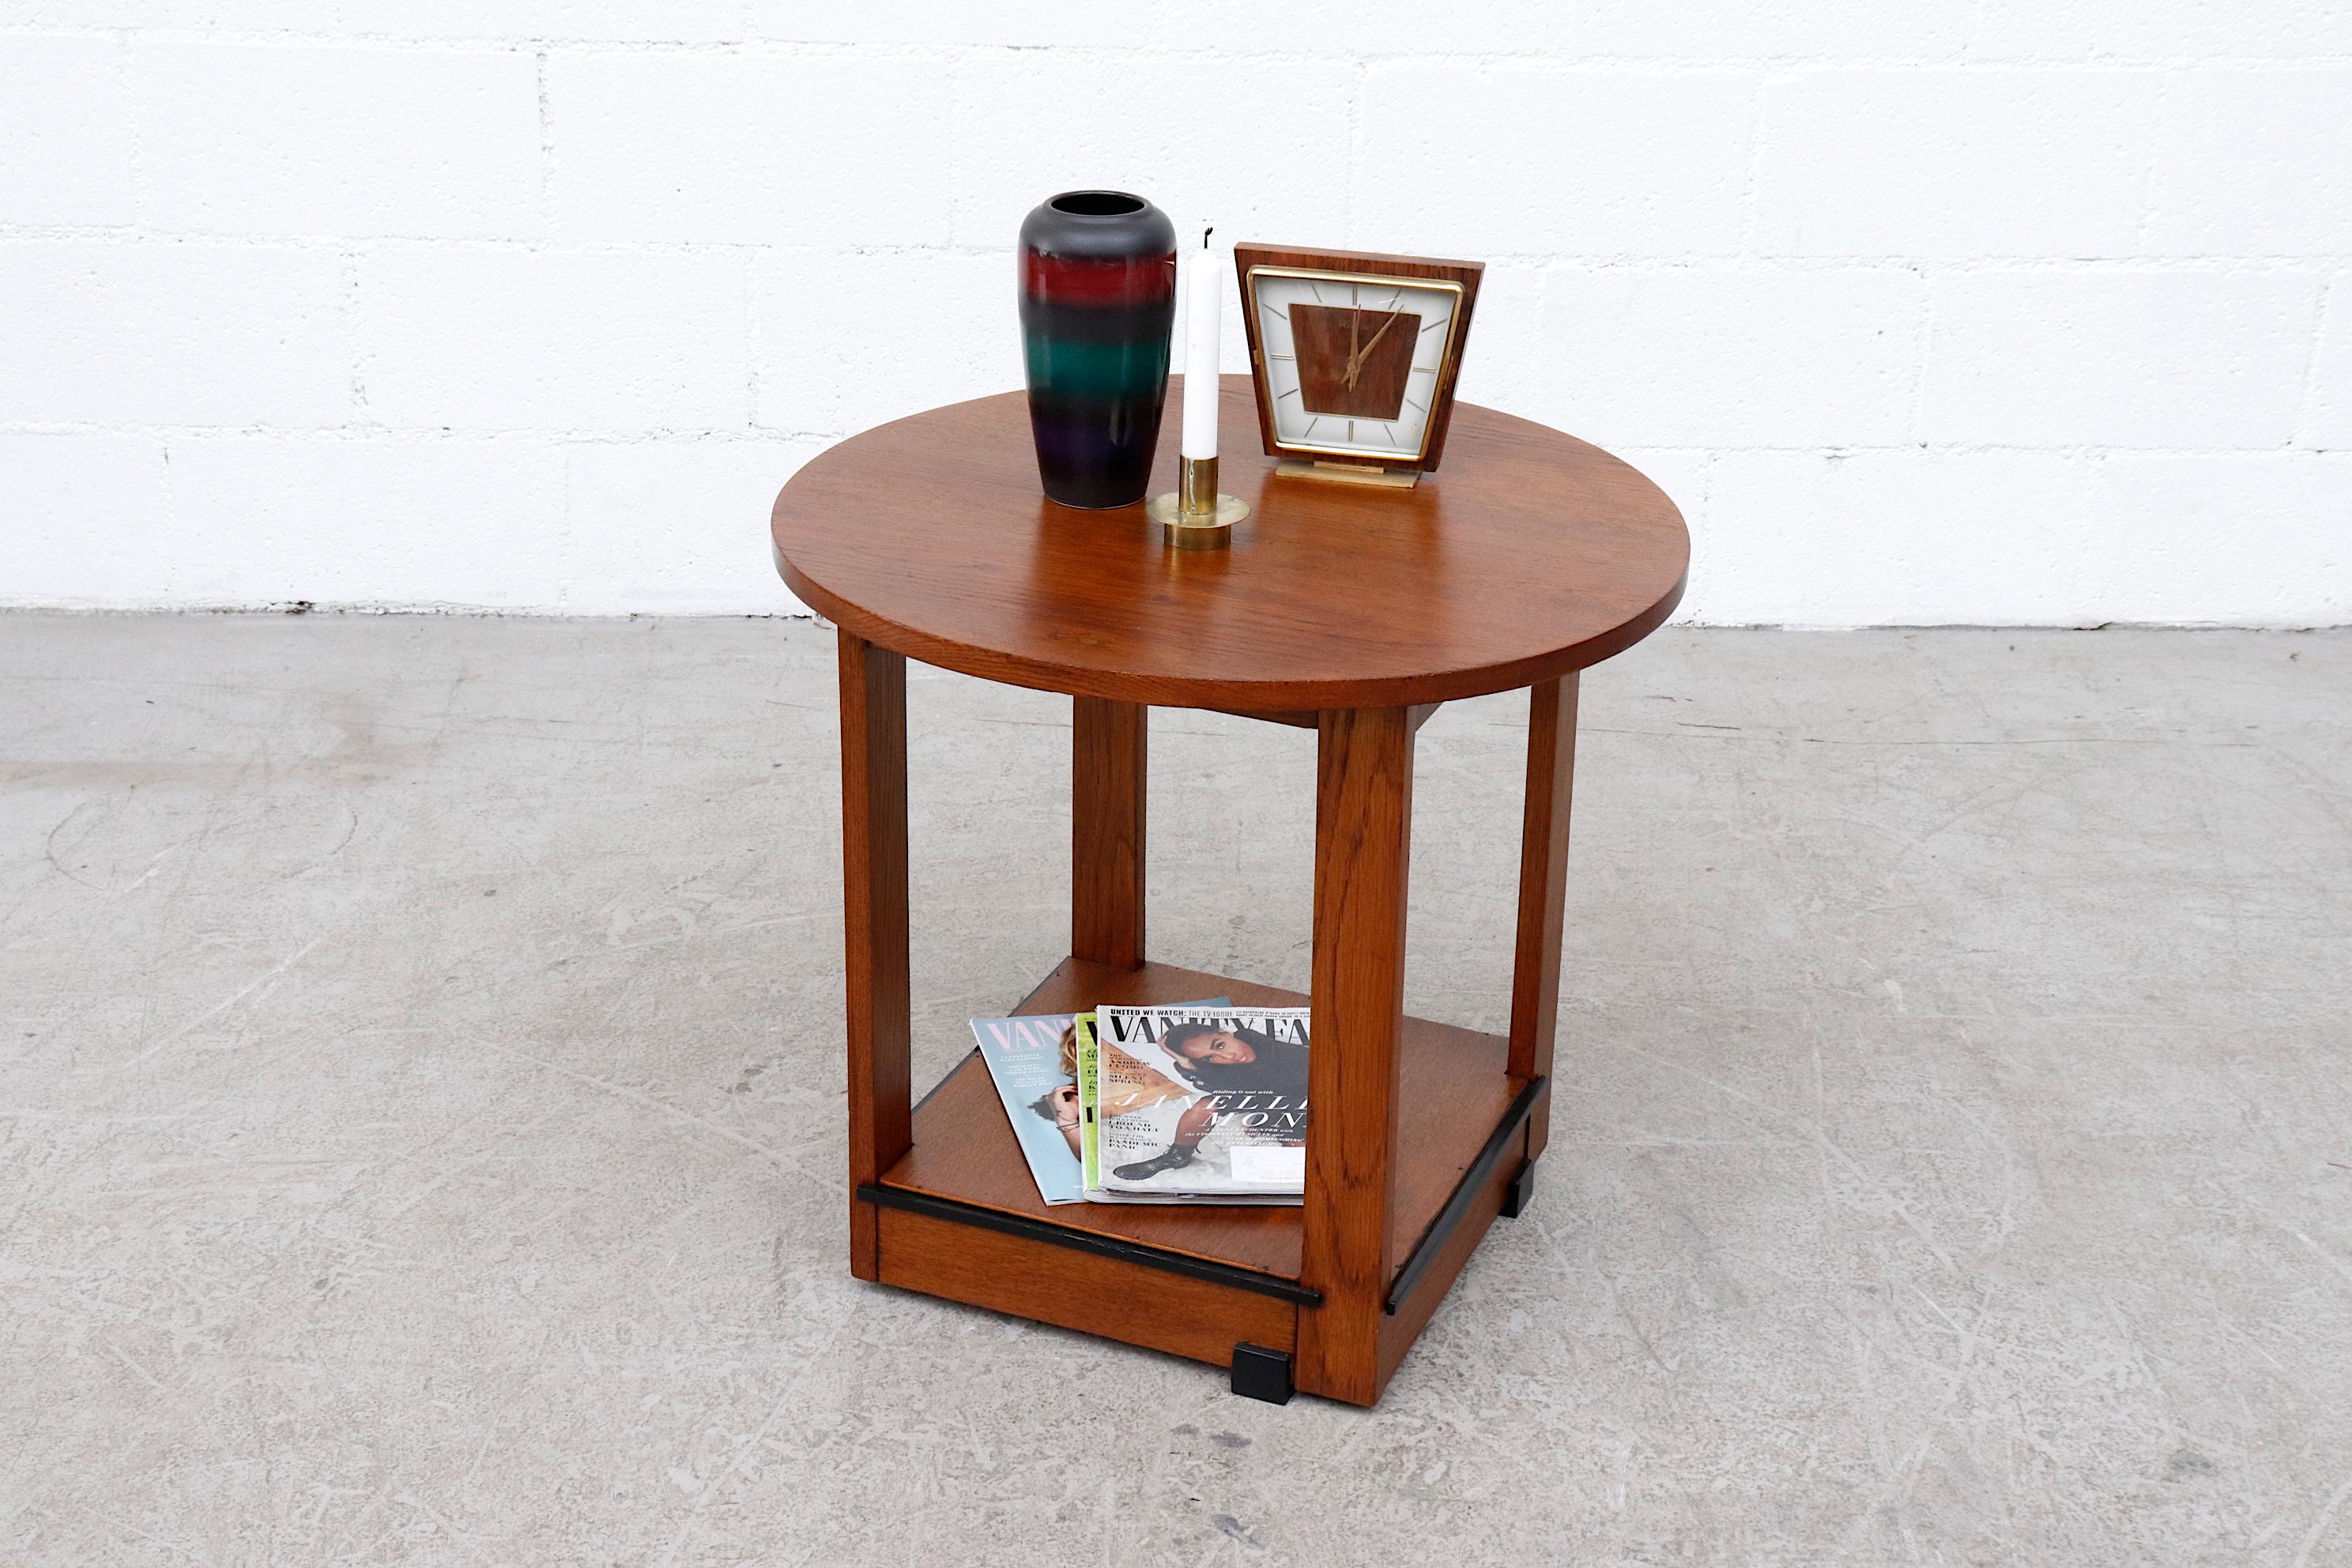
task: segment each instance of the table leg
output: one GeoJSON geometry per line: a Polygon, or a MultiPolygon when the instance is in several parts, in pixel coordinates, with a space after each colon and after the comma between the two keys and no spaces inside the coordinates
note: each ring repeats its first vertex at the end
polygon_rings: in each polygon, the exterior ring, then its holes
{"type": "Polygon", "coordinates": [[[1299,1313],[1297,1383],[1304,1390],[1365,1405],[1377,1401],[1381,1383],[1379,1345],[1384,1300],[1397,1261],[1391,1237],[1398,1140],[1398,1041],[1401,1029],[1414,725],[1409,710],[1326,711],[1320,719],[1313,930],[1310,1108],[1301,1282],[1322,1292],[1322,1303],[1299,1313]]]}
{"type": "MultiPolygon", "coordinates": [[[[1509,1037],[1508,1071],[1520,1077],[1552,1076],[1578,702],[1578,674],[1574,672],[1532,687],[1517,939],[1509,1037]]],[[[1541,1154],[1548,1140],[1550,1096],[1548,1090],[1530,1110],[1525,1155],[1530,1162],[1541,1154]]]]}
{"type": "Polygon", "coordinates": [[[1134,970],[1144,963],[1146,813],[1148,709],[1142,705],[1080,696],[1074,699],[1073,831],[1071,953],[1079,959],[1134,970]]]}
{"type": "Polygon", "coordinates": [[[844,628],[838,637],[845,885],[848,1137],[852,1274],[864,1279],[879,1279],[877,1210],[855,1195],[858,1187],[875,1182],[911,1147],[910,1015],[905,666],[903,656],[866,642],[844,628]]]}

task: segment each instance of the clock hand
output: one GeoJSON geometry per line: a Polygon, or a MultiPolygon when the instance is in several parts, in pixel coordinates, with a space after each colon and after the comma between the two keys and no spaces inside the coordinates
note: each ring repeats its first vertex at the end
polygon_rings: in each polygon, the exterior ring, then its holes
{"type": "Polygon", "coordinates": [[[1352,386],[1361,368],[1364,360],[1402,314],[1401,308],[1391,312],[1389,318],[1360,351],[1351,357],[1346,378],[1347,384],[1352,386]]]}

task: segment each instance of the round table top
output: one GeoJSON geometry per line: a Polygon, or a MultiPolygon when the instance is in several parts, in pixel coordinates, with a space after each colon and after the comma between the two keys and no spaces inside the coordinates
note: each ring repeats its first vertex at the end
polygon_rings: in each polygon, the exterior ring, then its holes
{"type": "MultiPolygon", "coordinates": [[[[1024,394],[1010,393],[943,407],[887,424],[837,445],[800,469],[776,499],[771,527],[781,574],[803,602],[858,637],[927,663],[1011,684],[1146,704],[1279,711],[1414,705],[1486,694],[1554,678],[1614,655],[1655,629],[1680,601],[1689,536],[1676,507],[1646,478],[1608,452],[1546,426],[1465,403],[1455,405],[1443,467],[1409,490],[1282,475],[1260,450],[1250,379],[1228,374],[1221,389],[1222,488],[1251,506],[1225,551],[1171,550],[1140,504],[1105,511],[1066,509],[1041,495],[1024,394]]],[[[1171,389],[1150,490],[1174,489],[1181,395],[1171,389]]]]}

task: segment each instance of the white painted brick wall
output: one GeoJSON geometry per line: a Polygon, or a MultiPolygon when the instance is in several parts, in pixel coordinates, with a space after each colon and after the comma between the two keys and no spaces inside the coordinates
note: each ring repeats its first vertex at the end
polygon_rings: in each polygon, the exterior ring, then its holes
{"type": "Polygon", "coordinates": [[[1011,248],[1024,210],[1070,184],[1130,185],[1223,236],[1477,256],[1491,263],[1464,394],[1600,439],[1653,474],[1685,508],[1698,545],[1686,619],[1806,624],[2166,621],[2304,625],[2352,621],[2352,0],[1514,0],[1433,10],[1424,1],[766,0],[0,0],[0,604],[478,605],[521,611],[756,613],[793,608],[766,558],[765,507],[793,468],[844,435],[933,404],[1018,384],[1011,248]]]}
{"type": "Polygon", "coordinates": [[[953,88],[952,63],[943,58],[901,58],[717,52],[647,53],[558,54],[548,64],[551,187],[559,229],[575,240],[832,247],[939,247],[949,242],[957,191],[948,100],[953,88]],[[877,134],[877,123],[904,116],[912,121],[887,135],[877,134]]]}
{"type": "Polygon", "coordinates": [[[565,458],[552,444],[537,440],[344,438],[302,435],[205,433],[172,443],[169,479],[173,523],[187,557],[180,586],[197,603],[467,603],[524,609],[542,601],[527,563],[565,570],[565,458]]]}
{"type": "Polygon", "coordinates": [[[1893,268],[1778,271],[1722,264],[1684,269],[1554,268],[1546,272],[1538,339],[1547,348],[1543,368],[1526,395],[1528,414],[1609,446],[1798,448],[1902,446],[1912,435],[1912,400],[1927,325],[1926,289],[1916,273],[1893,268]]]}
{"type": "Polygon", "coordinates": [[[48,225],[106,225],[130,222],[137,211],[129,49],[117,39],[101,37],[16,35],[0,37],[0,219],[12,226],[48,225]]]}
{"type": "Polygon", "coordinates": [[[1414,244],[1427,253],[1489,258],[1496,255],[1689,260],[1738,254],[1762,76],[1757,73],[1649,68],[1603,70],[1516,61],[1507,64],[1455,62],[1380,65],[1364,70],[1353,160],[1362,172],[1354,196],[1356,216],[1379,248],[1414,244]]]}
{"type": "Polygon", "coordinates": [[[2035,254],[2071,258],[2130,256],[2147,207],[2146,175],[2164,79],[2157,73],[1958,69],[1826,71],[1777,82],[1767,91],[1753,207],[1753,246],[1764,255],[1948,260],[2035,254]]]}
{"type": "Polygon", "coordinates": [[[2305,449],[2352,451],[2352,273],[2339,273],[2330,279],[2324,323],[2315,359],[2309,396],[2297,432],[2295,445],[2305,449]]]}
{"type": "Polygon", "coordinates": [[[747,361],[748,258],[740,248],[633,250],[595,247],[466,248],[404,243],[370,247],[354,258],[352,330],[357,340],[355,417],[397,429],[440,429],[457,435],[522,429],[635,435],[655,432],[749,432],[752,412],[747,361]]]}
{"type": "Polygon", "coordinates": [[[1916,418],[1916,437],[1932,446],[2082,447],[2168,450],[2284,448],[2294,433],[2325,284],[2319,278],[2291,270],[2167,271],[2137,269],[1983,270],[1930,279],[1930,334],[1916,418]]]}
{"type": "Polygon", "coordinates": [[[230,244],[208,239],[137,241],[93,237],[0,239],[0,422],[9,428],[79,426],[202,429],[252,425],[328,429],[349,420],[355,345],[349,328],[344,260],[331,249],[230,244]]]}
{"type": "Polygon", "coordinates": [[[242,236],[540,237],[545,224],[526,221],[540,211],[540,133],[534,60],[512,51],[246,46],[173,40],[137,43],[132,51],[131,96],[140,129],[140,167],[146,197],[136,216],[161,230],[242,236]]]}

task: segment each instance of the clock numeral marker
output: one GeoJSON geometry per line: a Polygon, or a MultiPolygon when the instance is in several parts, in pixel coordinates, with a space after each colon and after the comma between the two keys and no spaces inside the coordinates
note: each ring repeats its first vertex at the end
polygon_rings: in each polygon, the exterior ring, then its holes
{"type": "Polygon", "coordinates": [[[1435,375],[1438,372],[1438,367],[1433,366],[1412,366],[1410,374],[1425,374],[1435,375]]]}
{"type": "Polygon", "coordinates": [[[1298,396],[1300,389],[1295,387],[1278,394],[1277,401],[1286,398],[1298,396]]]}
{"type": "Polygon", "coordinates": [[[1284,361],[1290,361],[1295,359],[1294,355],[1276,353],[1269,356],[1274,359],[1284,361]]]}
{"type": "Polygon", "coordinates": [[[1444,324],[1450,320],[1450,314],[1432,322],[1423,328],[1421,331],[1424,334],[1435,328],[1444,324]]]}
{"type": "Polygon", "coordinates": [[[1416,402],[1408,396],[1405,401],[1412,406],[1426,415],[1429,411],[1426,405],[1416,402]]]}

